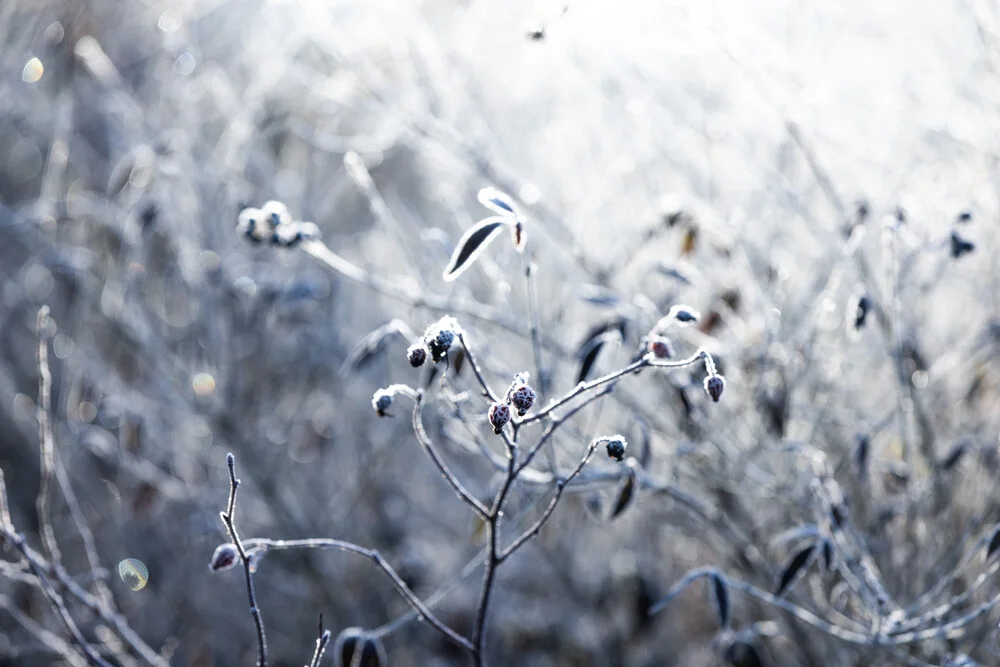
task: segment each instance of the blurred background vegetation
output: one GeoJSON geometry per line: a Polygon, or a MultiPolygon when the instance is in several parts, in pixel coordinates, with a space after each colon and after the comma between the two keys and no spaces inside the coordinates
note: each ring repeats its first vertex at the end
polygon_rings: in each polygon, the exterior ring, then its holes
{"type": "MultiPolygon", "coordinates": [[[[106,577],[123,619],[176,666],[248,665],[255,660],[254,636],[238,572],[210,574],[207,560],[225,536],[218,516],[227,494],[224,452],[236,452],[243,479],[240,524],[244,537],[338,537],[380,549],[423,597],[447,583],[478,553],[480,528],[418,449],[407,419],[379,420],[369,406],[373,391],[391,382],[421,383],[398,336],[360,358],[350,353],[369,332],[397,317],[418,332],[448,311],[394,299],[335,273],[300,251],[250,245],[233,231],[241,207],[281,199],[298,219],[316,221],[329,248],[370,272],[450,304],[477,302],[491,310],[486,318],[460,318],[500,388],[514,372],[534,369],[519,256],[500,243],[454,284],[440,275],[460,234],[484,214],[475,192],[490,184],[513,195],[525,213],[539,288],[544,351],[556,390],[574,386],[588,339],[611,331],[590,376],[625,365],[644,331],[675,302],[691,303],[704,318],[673,341],[682,355],[707,346],[730,382],[720,405],[705,400],[699,375],[644,373],[580,416],[553,456],[574,456],[596,434],[622,432],[649,452],[646,471],[674,491],[642,493],[613,521],[614,483],[569,496],[545,531],[503,570],[491,624],[494,665],[719,665],[714,610],[698,588],[650,620],[646,607],[690,568],[711,564],[769,589],[790,552],[781,531],[815,521],[808,458],[821,451],[845,493],[853,522],[893,597],[906,604],[932,586],[1000,515],[996,486],[1000,419],[1000,265],[999,261],[1000,17],[996,3],[969,1],[588,2],[229,0],[3,0],[0,4],[0,456],[15,525],[37,549],[39,464],[35,315],[50,305],[55,443],[108,572],[91,573],[64,501],[55,502],[55,528],[70,575],[106,577]],[[149,568],[146,587],[134,592],[117,565],[130,557],[149,568]],[[864,293],[874,302],[872,320],[856,328],[856,299],[864,293]]],[[[370,563],[346,554],[311,552],[271,555],[255,577],[275,666],[307,662],[320,611],[331,629],[381,626],[408,609],[370,563]]],[[[926,642],[898,652],[848,647],[765,606],[735,598],[735,623],[778,622],[757,644],[764,665],[942,664],[959,651],[995,665],[997,613],[986,614],[963,638],[926,642]]],[[[64,632],[36,587],[0,577],[0,665],[59,664],[18,618],[64,632]]],[[[427,422],[464,481],[485,498],[495,480],[447,399],[427,422]]],[[[385,639],[392,666],[464,664],[465,658],[425,626],[411,623],[385,639]]],[[[479,575],[473,572],[439,607],[442,618],[463,632],[470,628],[479,575]]],[[[807,607],[837,585],[817,572],[791,595],[807,607]]],[[[511,508],[511,522],[530,517],[541,492],[529,490],[511,508]]],[[[74,608],[85,635],[101,635],[92,615],[74,608]]],[[[485,403],[466,408],[486,434],[485,403]]],[[[1000,592],[991,580],[975,594],[986,601],[1000,592]]]]}

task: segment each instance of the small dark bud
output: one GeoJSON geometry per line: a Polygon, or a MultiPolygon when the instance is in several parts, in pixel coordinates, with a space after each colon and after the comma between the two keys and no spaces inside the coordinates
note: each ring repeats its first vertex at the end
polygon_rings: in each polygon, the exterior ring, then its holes
{"type": "Polygon", "coordinates": [[[975,250],[975,246],[973,243],[963,239],[957,234],[959,233],[953,231],[951,234],[951,256],[956,259],[975,250]]]}
{"type": "Polygon", "coordinates": [[[723,376],[719,375],[712,375],[705,378],[704,383],[705,390],[714,402],[718,403],[725,388],[725,380],[723,376]]]}
{"type": "Polygon", "coordinates": [[[612,459],[619,462],[623,461],[627,446],[626,440],[620,434],[607,439],[606,448],[608,456],[612,459]]]}
{"type": "Polygon", "coordinates": [[[897,222],[901,223],[905,223],[907,220],[907,214],[905,209],[901,206],[896,208],[895,215],[897,222]]]}
{"type": "Polygon", "coordinates": [[[380,389],[373,394],[372,405],[379,417],[385,417],[387,413],[386,411],[391,407],[393,400],[393,393],[384,389],[380,389]]]}
{"type": "Polygon", "coordinates": [[[963,210],[957,215],[956,220],[959,223],[966,224],[972,221],[973,215],[972,211],[968,210],[963,210]]]}
{"type": "Polygon", "coordinates": [[[676,305],[671,308],[669,315],[678,321],[685,324],[697,322],[701,315],[696,310],[684,305],[676,305]]]}
{"type": "Polygon", "coordinates": [[[532,407],[536,397],[536,393],[533,389],[518,378],[515,378],[515,382],[510,387],[507,394],[507,401],[514,406],[517,411],[519,416],[524,416],[528,410],[532,407]]]}
{"type": "Polygon", "coordinates": [[[512,226],[512,238],[515,248],[519,253],[523,253],[526,243],[526,233],[524,229],[524,221],[518,218],[512,226]]]}
{"type": "Polygon", "coordinates": [[[293,220],[286,205],[281,202],[274,200],[269,200],[262,206],[260,210],[263,215],[264,219],[268,221],[273,228],[288,224],[293,220]]]}
{"type": "Polygon", "coordinates": [[[225,543],[216,548],[210,563],[210,570],[213,572],[219,572],[230,568],[235,565],[239,557],[238,551],[235,545],[231,543],[225,543]]]}
{"type": "Polygon", "coordinates": [[[420,367],[426,361],[427,355],[427,349],[422,343],[417,343],[410,346],[407,351],[407,359],[412,367],[420,367]]]}
{"type": "Polygon", "coordinates": [[[654,336],[649,339],[648,345],[648,349],[657,359],[672,359],[675,355],[671,342],[667,338],[660,336],[654,336]]]}
{"type": "Polygon", "coordinates": [[[867,317],[872,307],[873,303],[871,299],[866,295],[862,295],[858,299],[856,306],[854,321],[854,327],[856,330],[861,329],[865,325],[867,317]]]}
{"type": "Polygon", "coordinates": [[[863,222],[868,219],[870,212],[870,206],[868,200],[859,200],[855,206],[855,214],[858,222],[863,222]]]}
{"type": "Polygon", "coordinates": [[[488,417],[490,422],[493,427],[496,434],[500,434],[505,425],[509,422],[511,416],[510,409],[506,404],[497,402],[492,404],[488,412],[488,417]]]}

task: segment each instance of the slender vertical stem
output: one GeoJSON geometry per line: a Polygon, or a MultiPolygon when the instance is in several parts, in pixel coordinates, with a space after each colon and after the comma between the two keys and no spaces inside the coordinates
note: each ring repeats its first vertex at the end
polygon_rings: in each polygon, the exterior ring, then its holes
{"type": "Polygon", "coordinates": [[[530,322],[530,336],[532,344],[536,374],[538,379],[537,386],[538,390],[543,397],[548,394],[548,380],[542,360],[542,347],[540,339],[540,321],[534,275],[534,269],[528,252],[526,250],[522,255],[522,261],[525,280],[530,322]]]}
{"type": "Polygon", "coordinates": [[[230,481],[230,492],[226,510],[220,514],[230,537],[240,556],[244,571],[250,612],[254,622],[258,644],[258,667],[267,667],[267,652],[266,639],[262,617],[256,599],[252,574],[252,564],[234,525],[234,517],[238,487],[240,483],[235,474],[235,456],[229,452],[227,459],[230,481]]]}
{"type": "Polygon", "coordinates": [[[45,330],[48,323],[49,310],[48,306],[42,306],[38,311],[36,322],[38,341],[37,356],[39,379],[38,416],[41,465],[41,479],[36,504],[40,531],[45,555],[56,567],[61,561],[61,553],[55,537],[51,514],[51,488],[55,473],[55,460],[54,441],[51,424],[51,375],[47,359],[48,345],[45,330]]]}

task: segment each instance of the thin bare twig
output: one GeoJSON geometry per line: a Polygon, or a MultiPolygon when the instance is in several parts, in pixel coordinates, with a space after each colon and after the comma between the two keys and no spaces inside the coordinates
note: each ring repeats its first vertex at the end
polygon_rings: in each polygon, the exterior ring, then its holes
{"type": "Polygon", "coordinates": [[[352,543],[334,539],[314,538],[295,540],[276,540],[261,538],[252,538],[245,541],[245,546],[256,552],[260,551],[310,548],[333,549],[357,554],[368,558],[387,575],[399,593],[417,612],[428,623],[451,641],[469,651],[473,650],[472,643],[442,622],[433,613],[407,585],[391,566],[377,550],[368,549],[352,543]]]}
{"type": "Polygon", "coordinates": [[[267,661],[267,649],[265,632],[261,614],[257,605],[253,581],[251,561],[235,528],[234,519],[238,487],[240,482],[235,473],[235,456],[230,452],[227,456],[227,463],[230,481],[230,492],[226,510],[220,514],[231,540],[236,547],[243,565],[250,611],[255,627],[258,646],[258,667],[266,667],[267,661]]]}

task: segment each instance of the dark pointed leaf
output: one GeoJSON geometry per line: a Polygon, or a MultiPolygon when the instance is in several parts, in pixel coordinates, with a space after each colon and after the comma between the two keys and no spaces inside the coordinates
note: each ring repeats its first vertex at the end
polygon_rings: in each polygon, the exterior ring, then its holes
{"type": "Polygon", "coordinates": [[[1000,547],[1000,524],[998,524],[988,544],[985,557],[988,561],[1000,547]]]}
{"type": "Polygon", "coordinates": [[[832,572],[834,568],[834,559],[835,555],[834,546],[831,540],[827,538],[823,538],[821,542],[821,546],[824,568],[827,573],[832,572]]]}
{"type": "Polygon", "coordinates": [[[731,609],[728,585],[724,576],[720,573],[713,573],[710,578],[717,612],[721,629],[728,629],[731,619],[731,609]]]}
{"type": "Polygon", "coordinates": [[[600,323],[591,328],[578,349],[576,356],[580,364],[577,378],[577,382],[582,382],[586,380],[601,350],[606,343],[622,339],[624,336],[625,320],[621,318],[615,318],[600,323]]]}
{"type": "Polygon", "coordinates": [[[508,218],[497,216],[482,220],[468,230],[459,241],[447,266],[443,273],[443,280],[450,282],[459,277],[479,256],[486,248],[490,242],[498,236],[504,226],[509,222],[508,218]]]}
{"type": "Polygon", "coordinates": [[[460,346],[454,346],[458,349],[452,352],[449,358],[450,367],[454,370],[456,377],[460,375],[463,368],[466,357],[465,350],[460,346]]]}
{"type": "Polygon", "coordinates": [[[797,577],[800,573],[811,561],[811,557],[816,545],[812,543],[795,554],[784,567],[774,594],[779,597],[790,590],[797,577]]]}
{"type": "Polygon", "coordinates": [[[634,497],[635,485],[635,472],[630,469],[628,476],[619,488],[614,505],[609,518],[613,519],[620,515],[630,504],[634,497]]]}
{"type": "Polygon", "coordinates": [[[967,441],[961,441],[953,446],[946,457],[939,463],[940,468],[947,471],[955,468],[964,456],[967,450],[967,441]]]}

